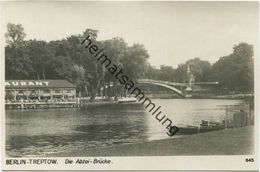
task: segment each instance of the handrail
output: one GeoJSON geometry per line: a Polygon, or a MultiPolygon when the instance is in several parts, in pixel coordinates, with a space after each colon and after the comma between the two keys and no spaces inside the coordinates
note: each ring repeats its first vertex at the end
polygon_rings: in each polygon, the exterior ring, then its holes
{"type": "MultiPolygon", "coordinates": [[[[187,86],[190,84],[188,83],[180,83],[168,81],[155,80],[151,79],[139,79],[139,81],[144,82],[151,82],[162,83],[172,85],[180,85],[187,86]]],[[[195,82],[191,84],[198,85],[217,85],[220,83],[217,81],[215,82],[195,82]]]]}

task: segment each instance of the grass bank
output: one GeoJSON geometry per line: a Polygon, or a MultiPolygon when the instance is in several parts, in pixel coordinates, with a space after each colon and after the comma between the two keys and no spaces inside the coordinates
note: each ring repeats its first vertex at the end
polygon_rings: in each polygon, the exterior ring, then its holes
{"type": "Polygon", "coordinates": [[[123,145],[104,148],[98,148],[92,149],[80,150],[76,152],[69,152],[59,153],[48,155],[53,157],[75,157],[98,156],[162,156],[185,155],[240,155],[251,154],[253,151],[253,144],[254,142],[253,135],[254,126],[248,126],[246,127],[238,128],[234,128],[217,131],[194,135],[191,135],[178,138],[171,138],[162,140],[158,140],[144,143],[123,145]]]}

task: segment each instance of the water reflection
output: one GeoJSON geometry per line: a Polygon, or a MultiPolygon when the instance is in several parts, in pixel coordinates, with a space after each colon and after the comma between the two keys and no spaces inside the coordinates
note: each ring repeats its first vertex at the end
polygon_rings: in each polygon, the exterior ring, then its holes
{"type": "Polygon", "coordinates": [[[96,108],[82,109],[83,110],[71,109],[33,110],[13,111],[6,111],[6,142],[7,146],[6,148],[8,156],[43,156],[47,153],[78,150],[95,147],[101,147],[110,146],[118,144],[126,144],[147,141],[147,126],[144,113],[146,112],[141,105],[114,105],[96,108]]]}
{"type": "MultiPolygon", "coordinates": [[[[6,146],[7,156],[13,157],[26,156],[30,157],[35,156],[43,156],[48,153],[56,152],[77,151],[84,149],[106,147],[116,145],[142,142],[152,140],[168,138],[165,127],[160,124],[151,113],[145,111],[144,107],[138,105],[112,105],[95,108],[88,108],[79,110],[75,109],[59,109],[37,110],[14,110],[6,111],[6,146]]],[[[239,104],[243,102],[239,100],[203,100],[183,99],[161,100],[153,100],[157,106],[161,105],[163,113],[172,120],[175,125],[183,124],[198,125],[202,119],[207,120],[222,120],[225,115],[224,105],[239,104]]]]}

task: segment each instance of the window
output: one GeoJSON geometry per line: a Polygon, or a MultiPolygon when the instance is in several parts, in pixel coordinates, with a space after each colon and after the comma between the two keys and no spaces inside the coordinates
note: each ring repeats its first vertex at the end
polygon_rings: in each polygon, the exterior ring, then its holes
{"type": "Polygon", "coordinates": [[[27,91],[23,90],[20,90],[19,89],[18,94],[23,94],[27,91]]]}
{"type": "Polygon", "coordinates": [[[61,93],[61,90],[55,90],[55,93],[61,93]]]}
{"type": "Polygon", "coordinates": [[[43,91],[45,94],[50,93],[50,90],[43,90],[43,91]]]}

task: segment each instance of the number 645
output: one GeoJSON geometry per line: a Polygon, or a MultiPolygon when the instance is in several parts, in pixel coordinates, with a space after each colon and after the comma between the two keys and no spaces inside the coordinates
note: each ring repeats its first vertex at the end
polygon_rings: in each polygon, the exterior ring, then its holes
{"type": "Polygon", "coordinates": [[[245,161],[248,162],[254,162],[254,159],[252,158],[246,158],[245,161]]]}

